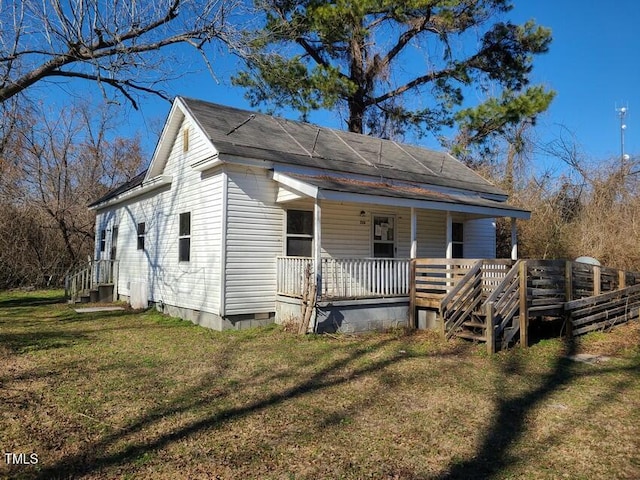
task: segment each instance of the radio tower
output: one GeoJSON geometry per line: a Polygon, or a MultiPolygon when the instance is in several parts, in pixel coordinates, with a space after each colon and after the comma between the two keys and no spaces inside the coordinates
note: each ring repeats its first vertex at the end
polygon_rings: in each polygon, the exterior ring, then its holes
{"type": "Polygon", "coordinates": [[[625,154],[624,145],[624,134],[627,127],[625,123],[625,118],[628,111],[628,107],[622,106],[624,107],[616,108],[616,110],[620,119],[620,145],[621,151],[620,155],[621,163],[621,167],[625,167],[626,163],[630,158],[628,154],[625,154]]]}

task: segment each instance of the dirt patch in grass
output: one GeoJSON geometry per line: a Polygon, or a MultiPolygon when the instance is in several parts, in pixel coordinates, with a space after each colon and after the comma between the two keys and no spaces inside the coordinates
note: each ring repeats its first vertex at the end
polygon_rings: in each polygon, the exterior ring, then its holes
{"type": "Polygon", "coordinates": [[[351,479],[562,478],[640,478],[637,442],[640,432],[640,359],[636,324],[567,342],[561,339],[545,340],[528,349],[516,349],[489,357],[483,347],[464,342],[444,342],[433,333],[396,331],[360,336],[300,336],[272,327],[237,332],[215,332],[150,312],[102,312],[78,315],[65,304],[37,303],[38,292],[28,292],[29,304],[0,295],[0,382],[2,409],[0,413],[0,447],[6,452],[38,454],[37,465],[8,465],[0,459],[0,478],[239,478],[296,479],[339,478],[351,479]],[[611,356],[613,360],[597,366],[572,362],[565,357],[583,351],[611,356]]]}

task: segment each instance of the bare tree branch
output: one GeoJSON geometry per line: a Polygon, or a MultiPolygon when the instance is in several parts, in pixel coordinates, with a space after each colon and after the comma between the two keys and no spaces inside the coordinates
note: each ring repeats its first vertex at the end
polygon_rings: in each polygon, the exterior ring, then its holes
{"type": "Polygon", "coordinates": [[[130,90],[158,93],[153,86],[178,67],[168,61],[153,62],[148,55],[158,52],[171,45],[184,44],[194,47],[201,52],[205,44],[212,41],[231,42],[232,34],[226,17],[236,4],[219,0],[170,0],[104,3],[100,0],[52,0],[41,2],[37,0],[16,0],[11,13],[12,19],[0,19],[0,80],[0,102],[4,102],[48,77],[72,77],[101,82],[114,88],[135,105],[130,90]],[[151,80],[141,81],[141,72],[151,76],[151,80]],[[135,83],[130,80],[135,72],[139,72],[135,83]]]}

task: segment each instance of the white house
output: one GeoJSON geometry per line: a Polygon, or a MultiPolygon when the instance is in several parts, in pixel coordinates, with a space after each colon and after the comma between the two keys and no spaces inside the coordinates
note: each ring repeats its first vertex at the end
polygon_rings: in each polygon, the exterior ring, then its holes
{"type": "Polygon", "coordinates": [[[529,212],[506,205],[506,194],[449,155],[391,141],[287,120],[178,96],[170,112],[148,170],[90,205],[96,212],[96,259],[118,261],[117,295],[139,306],[151,302],[166,312],[215,329],[239,328],[288,319],[301,314],[303,294],[309,295],[310,285],[318,285],[310,329],[352,331],[407,324],[410,258],[495,258],[495,217],[529,218],[529,212]]]}

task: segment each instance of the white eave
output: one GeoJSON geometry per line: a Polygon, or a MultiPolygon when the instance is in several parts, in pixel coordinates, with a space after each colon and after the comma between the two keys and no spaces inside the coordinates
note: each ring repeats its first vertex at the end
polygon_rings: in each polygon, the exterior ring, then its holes
{"type": "Polygon", "coordinates": [[[190,163],[190,167],[197,171],[202,172],[218,166],[222,164],[223,162],[219,157],[217,153],[210,157],[190,163]]]}
{"type": "Polygon", "coordinates": [[[88,208],[91,210],[97,210],[112,206],[140,196],[166,186],[170,186],[172,182],[172,176],[166,175],[160,175],[145,181],[144,180],[143,184],[126,191],[116,196],[98,204],[93,205],[88,208]]]}

